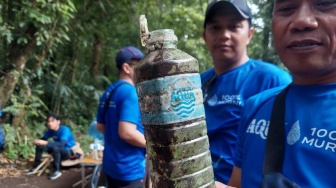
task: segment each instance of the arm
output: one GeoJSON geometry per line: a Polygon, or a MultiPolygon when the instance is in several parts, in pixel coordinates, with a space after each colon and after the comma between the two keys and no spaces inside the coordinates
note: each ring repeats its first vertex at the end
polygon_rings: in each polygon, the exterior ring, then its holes
{"type": "Polygon", "coordinates": [[[228,185],[239,188],[241,187],[241,168],[239,168],[235,166],[234,166],[230,179],[228,183],[228,185]]]}
{"type": "Polygon", "coordinates": [[[44,133],[43,137],[39,139],[35,139],[33,142],[34,145],[37,146],[44,146],[48,144],[48,141],[47,141],[51,136],[50,130],[48,130],[48,131],[44,133]]]}
{"type": "Polygon", "coordinates": [[[100,131],[103,135],[105,131],[105,124],[99,123],[97,121],[96,126],[97,130],[100,131]]]}
{"type": "Polygon", "coordinates": [[[47,142],[48,147],[58,147],[65,148],[65,146],[67,142],[66,140],[62,140],[58,142],[54,141],[56,142],[47,142]]]}
{"type": "Polygon", "coordinates": [[[218,182],[216,180],[215,185],[215,187],[218,188],[234,188],[236,187],[232,187],[228,185],[222,184],[224,183],[218,182]]]}
{"type": "Polygon", "coordinates": [[[48,141],[41,139],[37,139],[33,141],[33,144],[37,146],[44,146],[48,144],[48,141]]]}
{"type": "Polygon", "coordinates": [[[119,121],[118,130],[119,135],[123,140],[132,145],[137,147],[141,147],[145,148],[146,146],[146,141],[144,135],[136,129],[136,125],[135,124],[123,121],[119,121]]]}
{"type": "Polygon", "coordinates": [[[36,139],[38,140],[34,140],[33,144],[37,146],[43,146],[48,145],[48,147],[53,147],[55,146],[64,148],[63,147],[65,146],[66,142],[66,140],[63,140],[59,142],[49,142],[45,140],[41,139],[36,139]]]}

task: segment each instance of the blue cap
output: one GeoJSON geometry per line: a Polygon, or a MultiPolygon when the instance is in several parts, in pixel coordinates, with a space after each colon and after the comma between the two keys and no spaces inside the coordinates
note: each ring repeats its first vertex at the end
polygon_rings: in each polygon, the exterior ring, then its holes
{"type": "Polygon", "coordinates": [[[215,12],[219,10],[222,11],[223,11],[228,8],[235,8],[240,14],[243,18],[251,20],[252,18],[252,14],[250,9],[248,5],[246,0],[214,0],[210,3],[209,3],[206,11],[204,24],[204,28],[209,20],[213,17],[215,12]]]}
{"type": "Polygon", "coordinates": [[[121,67],[122,64],[127,62],[128,60],[133,59],[142,59],[144,56],[144,54],[137,48],[133,46],[125,46],[127,47],[123,47],[118,53],[115,59],[117,67],[121,67]]]}

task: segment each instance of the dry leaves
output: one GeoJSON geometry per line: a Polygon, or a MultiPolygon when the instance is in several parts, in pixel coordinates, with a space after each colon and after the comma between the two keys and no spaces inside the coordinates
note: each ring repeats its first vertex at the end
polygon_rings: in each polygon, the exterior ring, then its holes
{"type": "Polygon", "coordinates": [[[27,162],[26,161],[12,160],[14,161],[6,159],[1,153],[0,155],[0,179],[2,179],[8,177],[17,177],[21,176],[24,171],[23,169],[24,169],[27,164],[27,162]]]}

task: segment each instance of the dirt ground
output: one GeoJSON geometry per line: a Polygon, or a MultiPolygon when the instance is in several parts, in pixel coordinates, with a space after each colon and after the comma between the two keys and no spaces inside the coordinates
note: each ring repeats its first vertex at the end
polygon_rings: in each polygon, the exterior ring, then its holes
{"type": "MultiPolygon", "coordinates": [[[[70,168],[62,168],[62,176],[55,180],[49,180],[48,175],[51,169],[47,169],[41,176],[33,175],[29,176],[25,175],[25,170],[29,168],[31,164],[25,161],[7,161],[0,153],[0,188],[72,188],[75,183],[81,180],[81,169],[80,165],[75,166],[70,168]]],[[[88,174],[94,170],[90,167],[88,167],[85,172],[88,174]]],[[[78,185],[73,188],[81,188],[81,184],[78,185]]],[[[85,188],[90,188],[87,184],[85,188]]]]}

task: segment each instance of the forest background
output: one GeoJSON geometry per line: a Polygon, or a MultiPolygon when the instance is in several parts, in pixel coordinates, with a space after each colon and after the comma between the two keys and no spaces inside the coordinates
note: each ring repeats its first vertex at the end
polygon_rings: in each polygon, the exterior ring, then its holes
{"type": "MultiPolygon", "coordinates": [[[[115,56],[119,49],[126,45],[133,45],[145,51],[141,44],[139,33],[139,16],[144,13],[147,17],[149,31],[160,29],[173,29],[179,40],[177,47],[199,60],[200,74],[212,66],[212,60],[202,38],[204,15],[209,0],[72,0],[0,0],[0,34],[2,38],[0,45],[0,103],[4,116],[2,125],[6,133],[6,144],[4,153],[7,159],[26,158],[35,151],[31,143],[32,139],[41,137],[46,128],[45,120],[47,114],[52,112],[62,115],[62,123],[70,126],[86,152],[92,139],[87,134],[88,127],[95,117],[99,99],[106,87],[118,78],[118,72],[115,66],[115,56]]],[[[260,59],[280,65],[280,62],[272,47],[272,42],[270,28],[270,21],[272,14],[272,0],[249,0],[249,4],[253,7],[253,25],[257,30],[248,49],[248,53],[251,58],[260,59]]]]}

